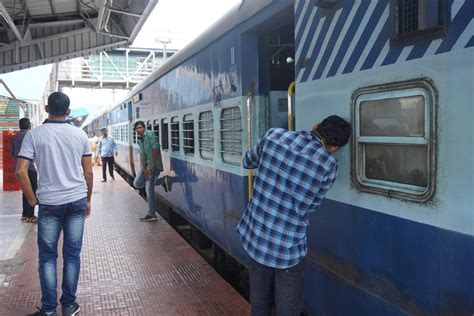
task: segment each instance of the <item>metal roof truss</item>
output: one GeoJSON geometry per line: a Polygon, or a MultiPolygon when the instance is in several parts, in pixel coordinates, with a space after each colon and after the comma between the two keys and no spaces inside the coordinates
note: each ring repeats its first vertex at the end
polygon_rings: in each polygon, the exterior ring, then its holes
{"type": "Polygon", "coordinates": [[[130,45],[133,41],[141,27],[159,0],[5,0],[0,2],[0,73],[3,73],[78,57],[116,48],[130,45]]]}

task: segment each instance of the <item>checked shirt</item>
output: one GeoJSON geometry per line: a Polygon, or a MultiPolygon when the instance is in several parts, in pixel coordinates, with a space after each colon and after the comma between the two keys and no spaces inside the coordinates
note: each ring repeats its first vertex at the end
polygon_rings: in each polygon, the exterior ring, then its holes
{"type": "Polygon", "coordinates": [[[338,162],[336,158],[326,150],[319,138],[310,132],[292,132],[279,128],[274,128],[266,132],[255,146],[245,153],[243,160],[243,167],[249,169],[258,169],[254,184],[252,197],[237,227],[244,248],[251,258],[264,265],[275,268],[284,269],[298,264],[307,254],[306,234],[309,223],[309,213],[318,209],[326,193],[332,186],[337,176],[338,162]]]}

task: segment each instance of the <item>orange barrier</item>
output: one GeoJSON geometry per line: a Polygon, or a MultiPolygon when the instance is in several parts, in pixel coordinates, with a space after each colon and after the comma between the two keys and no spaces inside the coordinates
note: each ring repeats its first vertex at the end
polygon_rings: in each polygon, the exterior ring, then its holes
{"type": "Polygon", "coordinates": [[[20,186],[16,179],[15,172],[15,161],[12,154],[13,137],[19,132],[17,131],[3,131],[3,191],[16,191],[20,190],[20,186]]]}

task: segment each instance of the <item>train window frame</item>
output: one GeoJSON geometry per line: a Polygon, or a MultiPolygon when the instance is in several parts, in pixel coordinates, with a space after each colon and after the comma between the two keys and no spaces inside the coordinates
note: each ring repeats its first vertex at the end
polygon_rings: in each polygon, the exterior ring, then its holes
{"type": "Polygon", "coordinates": [[[406,3],[407,0],[397,0],[392,3],[391,10],[393,13],[395,23],[394,27],[395,33],[392,39],[397,40],[412,38],[428,33],[428,34],[432,33],[438,36],[442,36],[443,35],[441,31],[445,28],[447,19],[446,0],[419,0],[406,3]]]}
{"type": "Polygon", "coordinates": [[[170,122],[170,139],[171,151],[175,153],[179,153],[180,149],[180,121],[178,116],[172,116],[170,122]]]}
{"type": "Polygon", "coordinates": [[[243,139],[242,116],[242,112],[239,106],[232,106],[234,107],[222,108],[220,115],[220,129],[221,157],[223,162],[228,164],[235,165],[240,165],[242,160],[243,148],[243,139]],[[231,121],[231,129],[228,129],[225,125],[227,121],[231,121]],[[226,150],[227,144],[232,143],[232,150],[226,150]],[[230,112],[230,118],[224,118],[227,112],[230,112]],[[234,111],[237,110],[240,116],[234,116],[234,111]],[[230,133],[233,136],[230,138],[225,136],[230,133]],[[240,133],[240,136],[236,135],[240,133]]]}
{"type": "MultiPolygon", "coordinates": [[[[159,119],[155,119],[153,122],[153,131],[157,140],[160,142],[160,121],[159,119]]],[[[161,143],[160,144],[161,146],[161,143]]]]}
{"type": "Polygon", "coordinates": [[[215,148],[214,141],[215,140],[214,133],[214,118],[213,113],[210,109],[209,111],[204,111],[199,113],[198,122],[198,142],[200,155],[202,159],[207,160],[213,160],[215,155],[214,148],[215,148]],[[210,146],[206,145],[209,144],[210,146]]]}
{"type": "Polygon", "coordinates": [[[170,145],[169,138],[169,125],[168,120],[167,118],[163,118],[161,121],[161,146],[162,150],[167,151],[169,150],[169,143],[170,145]]]}
{"type": "Polygon", "coordinates": [[[182,124],[183,140],[183,150],[184,154],[190,156],[194,156],[195,152],[195,147],[194,118],[192,114],[187,114],[183,116],[182,124]]]}
{"type": "MultiPolygon", "coordinates": [[[[436,176],[436,112],[438,101],[438,96],[436,88],[432,82],[426,78],[361,88],[355,91],[352,97],[352,124],[351,151],[351,174],[352,182],[357,189],[361,191],[415,202],[424,203],[432,200],[435,192],[436,176]],[[414,136],[382,135],[361,136],[361,104],[368,101],[372,102],[395,99],[412,98],[421,95],[423,102],[423,134],[414,136]],[[373,145],[392,146],[392,152],[396,152],[397,148],[404,148],[401,152],[406,151],[407,147],[416,148],[426,147],[426,187],[406,183],[372,178],[368,178],[366,173],[367,157],[368,148],[373,145]]],[[[419,170],[411,170],[416,173],[419,170]]]]}

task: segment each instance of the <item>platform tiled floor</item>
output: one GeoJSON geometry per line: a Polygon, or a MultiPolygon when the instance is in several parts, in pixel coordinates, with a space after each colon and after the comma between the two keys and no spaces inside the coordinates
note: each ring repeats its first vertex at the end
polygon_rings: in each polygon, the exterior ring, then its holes
{"type": "MultiPolygon", "coordinates": [[[[249,315],[249,304],[225,282],[164,220],[152,223],[142,223],[138,221],[146,209],[146,202],[141,198],[121,179],[117,176],[115,181],[100,182],[100,168],[94,168],[95,180],[93,193],[92,214],[86,223],[82,256],[82,267],[78,293],[78,303],[83,307],[79,315],[249,315]]],[[[34,310],[36,305],[40,306],[40,292],[37,270],[36,226],[30,232],[16,256],[14,264],[21,266],[21,274],[7,274],[0,287],[0,315],[23,315],[34,310]]]]}

